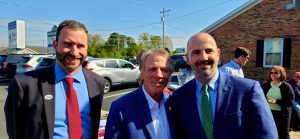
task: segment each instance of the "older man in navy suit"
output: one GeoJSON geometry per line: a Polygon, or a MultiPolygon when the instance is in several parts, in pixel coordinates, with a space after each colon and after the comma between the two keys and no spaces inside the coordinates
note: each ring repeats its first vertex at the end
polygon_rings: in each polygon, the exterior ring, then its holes
{"type": "Polygon", "coordinates": [[[168,52],[163,49],[156,48],[145,52],[142,56],[142,61],[140,67],[141,75],[141,79],[143,83],[141,87],[134,91],[114,101],[111,106],[108,117],[106,127],[105,135],[105,139],[167,139],[174,138],[174,135],[172,123],[172,119],[170,111],[172,110],[170,106],[168,106],[167,101],[169,94],[163,92],[163,90],[167,84],[172,70],[171,66],[168,52]]]}
{"type": "Polygon", "coordinates": [[[218,67],[218,62],[220,55],[220,50],[217,46],[215,40],[209,34],[200,32],[192,36],[189,40],[187,46],[187,52],[186,57],[188,64],[192,67],[195,78],[176,90],[171,98],[173,107],[176,132],[177,138],[196,139],[278,139],[275,123],[259,83],[253,80],[238,77],[219,72],[218,67]]]}

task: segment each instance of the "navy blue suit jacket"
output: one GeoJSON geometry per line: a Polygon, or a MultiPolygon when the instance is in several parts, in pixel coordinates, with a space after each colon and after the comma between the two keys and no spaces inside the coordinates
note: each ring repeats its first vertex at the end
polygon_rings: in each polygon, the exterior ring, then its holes
{"type": "MultiPolygon", "coordinates": [[[[155,134],[154,129],[152,123],[151,125],[152,120],[148,103],[141,87],[136,90],[114,101],[111,105],[106,125],[105,132],[105,139],[155,139],[155,134]]],[[[165,104],[165,108],[169,124],[171,138],[175,138],[175,134],[173,131],[173,126],[171,110],[172,110],[169,104],[169,100],[165,104]]],[[[165,131],[160,131],[163,132],[165,131]]]]}
{"type": "MultiPolygon", "coordinates": [[[[230,75],[220,72],[218,83],[217,99],[215,111],[215,117],[213,125],[213,138],[216,139],[277,139],[278,137],[275,123],[270,110],[259,83],[256,81],[242,78],[230,75]]],[[[174,91],[174,93],[171,97],[173,107],[176,132],[177,138],[198,139],[204,139],[206,138],[198,112],[196,100],[196,81],[193,79],[178,89],[174,91]]]]}

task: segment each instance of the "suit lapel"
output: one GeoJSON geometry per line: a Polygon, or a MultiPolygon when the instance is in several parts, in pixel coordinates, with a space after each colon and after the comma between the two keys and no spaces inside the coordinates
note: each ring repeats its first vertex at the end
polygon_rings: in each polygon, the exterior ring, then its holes
{"type": "Polygon", "coordinates": [[[146,127],[147,130],[151,138],[156,138],[155,135],[154,127],[152,123],[152,119],[148,103],[146,98],[143,92],[142,87],[141,87],[136,91],[135,95],[136,94],[135,100],[136,104],[135,104],[137,111],[138,116],[139,114],[141,125],[142,123],[142,127],[146,127]]]}
{"type": "MultiPolygon", "coordinates": [[[[101,107],[103,96],[100,96],[104,94],[103,91],[105,90],[100,90],[99,91],[97,83],[99,83],[93,79],[95,79],[95,76],[94,78],[92,73],[91,75],[88,71],[84,70],[83,71],[85,78],[87,86],[89,96],[90,106],[91,124],[91,129],[92,129],[91,133],[92,137],[93,135],[97,135],[98,134],[94,132],[98,132],[99,124],[100,119],[101,107]]],[[[94,138],[93,136],[92,138],[94,138]]]]}
{"type": "Polygon", "coordinates": [[[220,129],[219,128],[221,123],[223,119],[225,112],[225,111],[227,107],[230,95],[232,91],[233,86],[228,77],[230,77],[224,73],[220,72],[218,73],[220,73],[218,85],[217,99],[215,113],[214,127],[214,131],[222,130],[220,129]]]}
{"type": "Polygon", "coordinates": [[[201,123],[200,116],[198,111],[197,100],[196,93],[200,93],[201,92],[196,92],[196,79],[194,79],[190,81],[188,86],[190,86],[186,91],[185,93],[187,93],[187,97],[184,98],[185,100],[186,105],[184,106],[185,108],[183,109],[187,109],[188,113],[186,113],[186,118],[189,122],[186,123],[192,124],[190,126],[192,130],[198,130],[198,132],[196,132],[198,137],[200,137],[204,135],[204,130],[202,126],[202,121],[201,123]]]}
{"type": "Polygon", "coordinates": [[[54,105],[55,101],[55,82],[54,67],[50,68],[48,68],[45,73],[46,73],[51,76],[44,76],[46,79],[46,81],[40,81],[42,88],[43,100],[45,112],[46,122],[47,120],[48,133],[49,139],[51,139],[53,138],[54,130],[54,126],[55,104],[54,105]]]}
{"type": "Polygon", "coordinates": [[[170,103],[171,103],[169,99],[168,99],[165,104],[164,106],[165,106],[166,113],[169,126],[171,139],[174,139],[175,137],[175,135],[174,130],[175,132],[174,125],[174,118],[172,114],[172,108],[170,103]]]}

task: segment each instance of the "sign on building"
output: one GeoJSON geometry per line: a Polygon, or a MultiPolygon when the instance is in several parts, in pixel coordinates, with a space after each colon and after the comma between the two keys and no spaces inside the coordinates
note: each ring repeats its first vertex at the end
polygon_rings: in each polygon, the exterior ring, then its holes
{"type": "Polygon", "coordinates": [[[51,31],[47,32],[47,36],[48,50],[48,54],[54,54],[55,52],[53,46],[53,42],[56,38],[56,35],[57,27],[58,26],[54,25],[51,31]]]}
{"type": "Polygon", "coordinates": [[[9,48],[17,48],[21,49],[25,48],[25,22],[20,20],[15,20],[15,21],[8,23],[8,36],[9,44],[9,48]]]}

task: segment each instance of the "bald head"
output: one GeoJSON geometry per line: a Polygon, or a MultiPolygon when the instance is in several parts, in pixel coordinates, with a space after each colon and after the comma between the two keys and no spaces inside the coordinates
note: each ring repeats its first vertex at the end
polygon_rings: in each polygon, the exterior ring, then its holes
{"type": "Polygon", "coordinates": [[[187,51],[188,49],[191,45],[198,45],[209,44],[209,45],[217,47],[217,45],[213,37],[207,33],[203,32],[200,32],[193,35],[193,36],[189,38],[187,45],[187,51]]]}
{"type": "Polygon", "coordinates": [[[212,36],[206,33],[201,32],[192,36],[188,41],[187,46],[186,57],[188,64],[192,67],[195,78],[203,83],[205,83],[209,81],[217,73],[218,67],[218,62],[220,55],[220,49],[217,48],[217,44],[212,36]]]}

